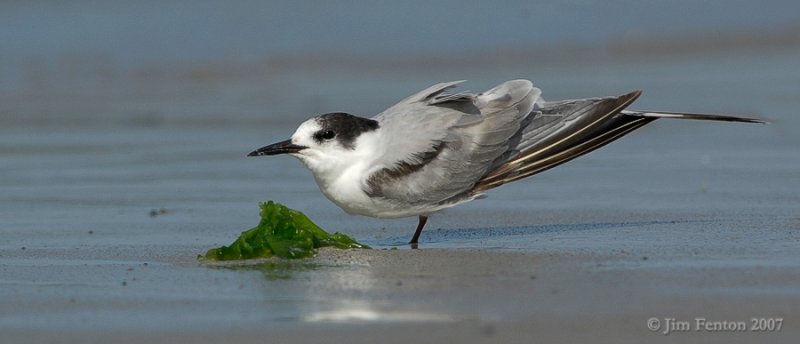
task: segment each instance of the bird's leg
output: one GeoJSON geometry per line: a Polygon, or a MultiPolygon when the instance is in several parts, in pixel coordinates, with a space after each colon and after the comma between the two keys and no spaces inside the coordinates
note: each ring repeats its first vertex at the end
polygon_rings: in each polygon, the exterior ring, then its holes
{"type": "Polygon", "coordinates": [[[418,225],[414,234],[410,242],[408,243],[414,248],[416,248],[418,241],[420,235],[425,225],[427,220],[427,216],[420,215],[418,225]]]}

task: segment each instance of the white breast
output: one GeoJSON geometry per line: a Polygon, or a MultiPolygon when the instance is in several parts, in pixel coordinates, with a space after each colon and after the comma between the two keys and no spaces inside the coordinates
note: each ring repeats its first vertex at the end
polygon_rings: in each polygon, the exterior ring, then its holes
{"type": "Polygon", "coordinates": [[[364,167],[362,163],[352,165],[337,175],[322,175],[318,173],[314,173],[315,179],[321,191],[324,195],[347,213],[376,217],[380,217],[380,209],[377,209],[373,200],[363,191],[362,187],[364,171],[364,167]]]}

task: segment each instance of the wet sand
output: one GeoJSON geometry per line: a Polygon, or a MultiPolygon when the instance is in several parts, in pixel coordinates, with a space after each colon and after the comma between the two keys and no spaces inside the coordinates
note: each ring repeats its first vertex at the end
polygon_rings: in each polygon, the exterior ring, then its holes
{"type": "MultiPolygon", "coordinates": [[[[4,290],[15,289],[16,298],[3,300],[4,322],[4,337],[18,343],[36,339],[49,342],[193,342],[246,341],[292,342],[336,339],[349,342],[419,342],[464,341],[529,342],[532,338],[538,341],[646,342],[689,341],[721,342],[791,342],[799,336],[794,321],[799,310],[796,301],[799,270],[796,261],[778,265],[756,259],[710,259],[701,252],[683,257],[645,256],[621,250],[615,254],[589,254],[510,252],[483,250],[422,249],[418,250],[323,250],[316,259],[305,261],[271,261],[232,266],[199,266],[192,260],[164,262],[147,257],[88,260],[83,254],[63,253],[55,260],[52,253],[34,250],[4,266],[18,281],[4,281],[4,290]],[[749,327],[752,317],[785,318],[782,331],[769,333],[699,331],[663,333],[648,330],[647,320],[654,317],[665,323],[667,317],[695,324],[697,317],[715,321],[745,321],[749,327]],[[32,265],[36,267],[37,280],[26,280],[32,265]]],[[[193,251],[178,252],[189,258],[193,251]]]]}

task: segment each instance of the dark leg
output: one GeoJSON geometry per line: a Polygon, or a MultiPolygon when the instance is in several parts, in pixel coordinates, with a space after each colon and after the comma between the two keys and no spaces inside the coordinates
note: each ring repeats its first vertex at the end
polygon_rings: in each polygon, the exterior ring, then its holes
{"type": "Polygon", "coordinates": [[[419,237],[425,225],[427,220],[427,216],[420,215],[418,225],[414,234],[410,242],[408,243],[411,244],[415,249],[418,242],[419,237]]]}

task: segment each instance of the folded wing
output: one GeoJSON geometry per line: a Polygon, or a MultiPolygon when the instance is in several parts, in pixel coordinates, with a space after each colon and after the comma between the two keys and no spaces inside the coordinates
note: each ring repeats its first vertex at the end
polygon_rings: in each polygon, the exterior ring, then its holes
{"type": "Polygon", "coordinates": [[[488,173],[494,162],[511,148],[511,138],[519,133],[541,92],[526,80],[512,80],[481,94],[464,93],[442,94],[446,89],[455,86],[457,82],[436,85],[404,100],[376,117],[389,141],[391,150],[384,154],[366,181],[365,192],[374,197],[382,197],[412,207],[419,205],[430,209],[432,204],[450,205],[461,200],[480,178],[488,173]]]}

